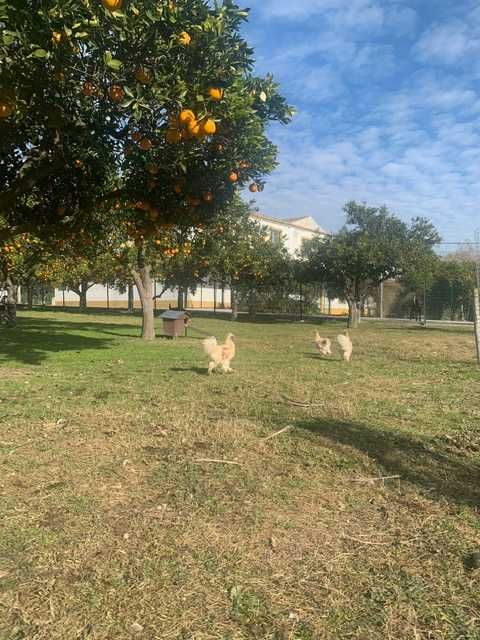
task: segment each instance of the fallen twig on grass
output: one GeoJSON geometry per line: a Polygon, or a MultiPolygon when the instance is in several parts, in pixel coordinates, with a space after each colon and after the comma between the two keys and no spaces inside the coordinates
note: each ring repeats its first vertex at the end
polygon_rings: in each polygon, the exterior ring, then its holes
{"type": "Polygon", "coordinates": [[[317,407],[322,406],[321,404],[317,403],[312,403],[305,401],[291,399],[286,397],[287,396],[282,395],[281,397],[285,402],[294,406],[296,406],[304,408],[317,407]]]}
{"type": "Polygon", "coordinates": [[[350,536],[346,535],[342,535],[342,538],[348,540],[356,542],[362,544],[376,546],[391,546],[391,543],[387,542],[378,542],[366,540],[364,540],[350,536]]]}
{"type": "Polygon", "coordinates": [[[193,462],[198,463],[214,463],[232,465],[240,465],[242,464],[236,461],[235,461],[216,459],[203,458],[199,459],[194,459],[193,462]]]}
{"type": "Polygon", "coordinates": [[[272,434],[262,439],[263,442],[265,442],[293,428],[293,425],[289,425],[272,434]]]}
{"type": "Polygon", "coordinates": [[[394,475],[390,476],[375,477],[369,478],[357,478],[351,479],[352,482],[365,483],[376,482],[395,479],[399,479],[402,477],[399,475],[394,475]]]}

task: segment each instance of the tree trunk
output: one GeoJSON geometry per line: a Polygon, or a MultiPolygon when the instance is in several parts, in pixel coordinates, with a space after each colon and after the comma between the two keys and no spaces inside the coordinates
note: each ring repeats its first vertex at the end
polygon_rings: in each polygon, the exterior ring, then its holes
{"type": "Polygon", "coordinates": [[[231,291],[231,320],[235,322],[238,318],[238,297],[237,292],[236,290],[232,288],[231,291]]]}
{"type": "Polygon", "coordinates": [[[26,288],[27,296],[27,309],[31,310],[33,307],[33,286],[29,283],[26,288]]]}
{"type": "Polygon", "coordinates": [[[222,283],[221,288],[221,298],[220,307],[221,309],[225,309],[225,287],[224,283],[222,283]]]}
{"type": "Polygon", "coordinates": [[[255,319],[256,318],[257,308],[257,293],[254,289],[249,292],[248,308],[249,306],[249,315],[251,319],[255,319]]]}
{"type": "Polygon", "coordinates": [[[16,309],[16,305],[17,301],[16,296],[16,287],[13,282],[10,276],[7,276],[6,281],[6,287],[7,295],[6,306],[7,322],[9,326],[16,326],[17,322],[16,309]]]}
{"type": "Polygon", "coordinates": [[[85,281],[81,281],[79,288],[79,306],[82,311],[86,311],[87,309],[87,292],[89,288],[88,284],[89,283],[85,281]]]}
{"type": "Polygon", "coordinates": [[[352,299],[348,299],[347,301],[348,303],[349,311],[348,328],[353,329],[358,328],[360,321],[360,302],[352,299]]]}
{"type": "Polygon", "coordinates": [[[177,306],[178,310],[183,310],[184,308],[184,302],[185,298],[184,293],[184,289],[181,287],[178,288],[177,297],[177,306]]]}
{"type": "Polygon", "coordinates": [[[128,312],[133,314],[134,310],[134,287],[132,284],[128,284],[128,290],[127,288],[128,298],[128,312]]]}
{"type": "Polygon", "coordinates": [[[131,270],[135,281],[141,302],[143,315],[142,322],[142,338],[146,341],[153,341],[155,338],[154,307],[153,294],[153,281],[151,275],[151,265],[143,265],[140,259],[139,262],[142,266],[138,270],[131,270]]]}

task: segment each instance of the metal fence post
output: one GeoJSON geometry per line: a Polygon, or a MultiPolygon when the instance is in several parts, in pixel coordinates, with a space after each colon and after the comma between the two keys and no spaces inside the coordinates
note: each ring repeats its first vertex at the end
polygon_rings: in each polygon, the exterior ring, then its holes
{"type": "Polygon", "coordinates": [[[476,257],[476,287],[474,291],[474,313],[476,346],[477,360],[478,364],[480,365],[480,230],[475,231],[476,257]]]}
{"type": "Polygon", "coordinates": [[[427,285],[425,280],[424,287],[424,326],[426,329],[427,325],[427,285]]]}

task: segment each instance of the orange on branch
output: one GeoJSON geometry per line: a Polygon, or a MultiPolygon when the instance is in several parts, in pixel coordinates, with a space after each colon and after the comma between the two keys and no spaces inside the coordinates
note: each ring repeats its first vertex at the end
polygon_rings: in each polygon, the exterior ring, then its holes
{"type": "Polygon", "coordinates": [[[238,175],[236,172],[232,171],[229,175],[228,178],[231,183],[236,183],[238,180],[238,175]]]}
{"type": "Polygon", "coordinates": [[[95,85],[90,82],[86,81],[83,85],[82,91],[85,96],[89,97],[93,96],[96,92],[96,90],[95,85]]]}
{"type": "Polygon", "coordinates": [[[210,87],[208,91],[208,95],[212,100],[217,102],[222,100],[224,93],[223,89],[215,87],[210,87]]]}
{"type": "Polygon", "coordinates": [[[138,82],[143,85],[148,85],[151,81],[151,77],[150,73],[143,68],[141,67],[140,67],[136,69],[135,73],[135,77],[138,82]]]}
{"type": "Polygon", "coordinates": [[[258,192],[258,185],[255,183],[251,183],[249,187],[250,192],[254,193],[258,192]]]}
{"type": "Polygon", "coordinates": [[[123,4],[123,0],[102,0],[102,3],[105,8],[110,11],[120,11],[122,8],[123,4]]]}
{"type": "Polygon", "coordinates": [[[5,119],[9,117],[13,114],[15,110],[14,103],[10,100],[4,98],[0,98],[0,119],[5,119]]]}
{"type": "Polygon", "coordinates": [[[200,136],[202,132],[201,127],[201,125],[195,120],[193,120],[188,123],[187,128],[188,132],[192,137],[196,137],[200,136]]]}
{"type": "Polygon", "coordinates": [[[53,30],[51,39],[53,44],[56,45],[60,43],[62,39],[63,35],[61,32],[54,31],[53,30]]]}
{"type": "Polygon", "coordinates": [[[134,142],[139,142],[141,139],[141,134],[138,132],[134,132],[131,137],[134,142]]]}
{"type": "Polygon", "coordinates": [[[210,118],[202,122],[202,130],[204,134],[208,136],[213,135],[214,135],[217,129],[217,126],[215,122],[212,118],[210,118]]]}
{"type": "Polygon", "coordinates": [[[146,166],[147,170],[151,175],[155,175],[158,174],[159,170],[159,168],[157,164],[153,163],[148,163],[146,166]]]}
{"type": "Polygon", "coordinates": [[[184,46],[189,46],[191,42],[191,37],[188,32],[184,31],[178,36],[179,43],[183,45],[184,46]]]}
{"type": "Polygon", "coordinates": [[[177,183],[173,186],[173,191],[178,195],[179,195],[183,192],[183,188],[181,184],[177,183]]]}
{"type": "Polygon", "coordinates": [[[212,192],[207,192],[203,194],[203,200],[208,203],[209,203],[213,202],[214,198],[212,192]]]}
{"type": "Polygon", "coordinates": [[[181,111],[179,117],[178,116],[178,121],[181,126],[187,126],[191,121],[195,121],[196,119],[195,114],[190,110],[186,109],[181,111]]]}
{"type": "Polygon", "coordinates": [[[118,103],[123,101],[125,96],[125,93],[122,87],[118,85],[113,85],[109,87],[108,94],[111,100],[114,102],[118,103]]]}
{"type": "Polygon", "coordinates": [[[167,143],[172,144],[177,144],[182,140],[182,136],[181,132],[177,129],[170,128],[166,130],[165,137],[167,143]]]}
{"type": "Polygon", "coordinates": [[[153,148],[153,144],[151,140],[147,138],[140,139],[139,146],[142,150],[147,151],[151,150],[153,148]]]}

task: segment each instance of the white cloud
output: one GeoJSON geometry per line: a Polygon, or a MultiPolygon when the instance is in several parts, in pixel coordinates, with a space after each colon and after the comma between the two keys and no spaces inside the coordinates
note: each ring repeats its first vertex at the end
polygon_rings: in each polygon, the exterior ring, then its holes
{"type": "Polygon", "coordinates": [[[458,20],[450,23],[437,25],[424,32],[414,49],[421,59],[430,62],[445,64],[450,65],[458,63],[468,57],[472,57],[477,56],[480,51],[480,41],[479,34],[466,23],[458,20]]]}

